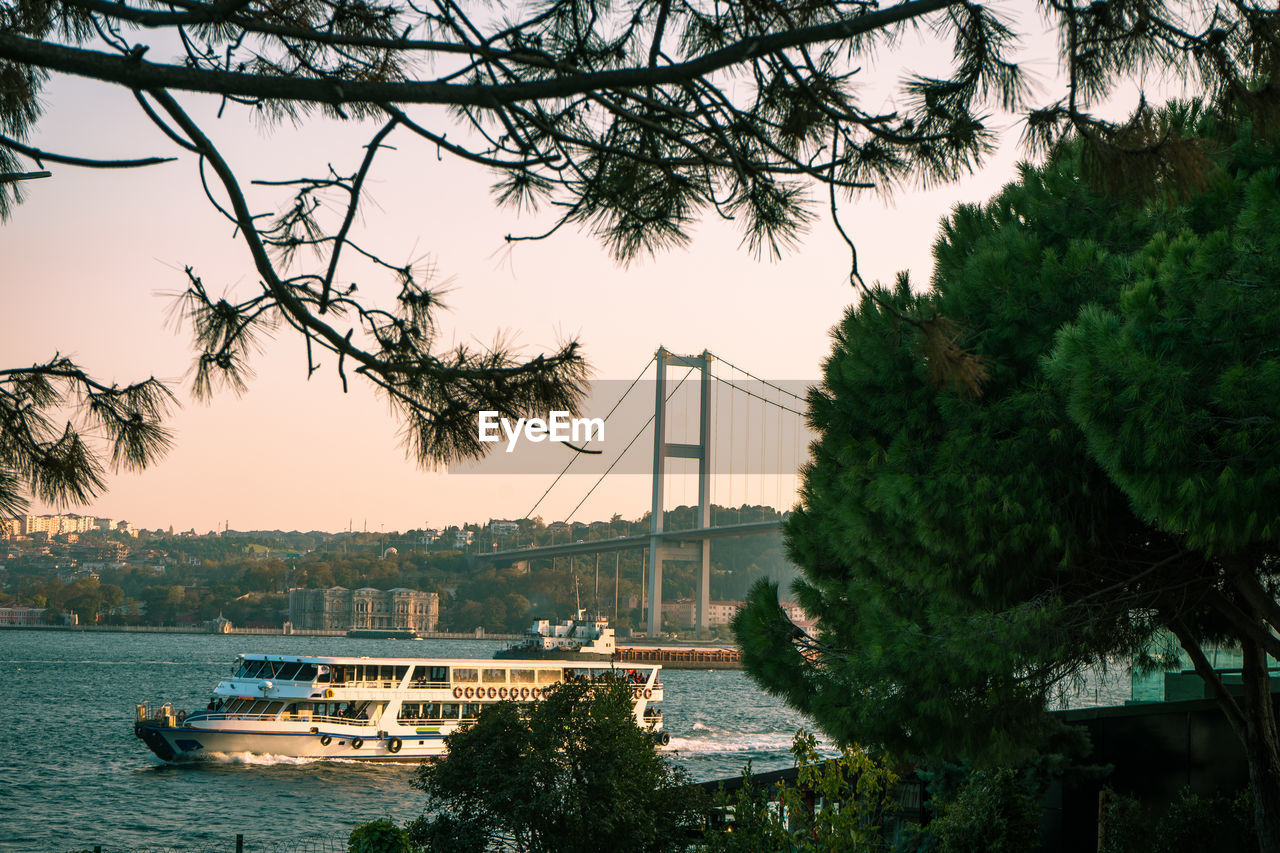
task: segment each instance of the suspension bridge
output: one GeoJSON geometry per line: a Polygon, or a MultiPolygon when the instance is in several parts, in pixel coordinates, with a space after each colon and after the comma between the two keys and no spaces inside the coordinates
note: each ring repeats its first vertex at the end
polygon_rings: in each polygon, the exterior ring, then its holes
{"type": "MultiPolygon", "coordinates": [[[[701,563],[696,575],[696,625],[703,630],[709,628],[711,540],[781,532],[781,519],[713,524],[712,504],[733,506],[738,499],[776,506],[779,516],[797,500],[798,471],[809,444],[804,436],[805,388],[767,381],[705,350],[698,355],[678,355],[660,347],[604,418],[607,425],[650,368],[655,368],[653,413],[567,515],[570,521],[640,439],[652,429],[651,509],[647,534],[572,541],[561,544],[499,549],[476,554],[477,562],[492,564],[528,563],[537,559],[643,550],[642,589],[647,587],[647,631],[653,637],[662,629],[663,565],[674,560],[701,563]],[[689,472],[696,482],[695,525],[682,529],[667,529],[668,500],[675,484],[686,485],[689,472]],[[686,372],[674,379],[668,371],[682,369],[686,372]],[[772,501],[764,492],[773,484],[772,501]]],[[[530,519],[580,458],[575,454],[525,517],[530,519]]]]}

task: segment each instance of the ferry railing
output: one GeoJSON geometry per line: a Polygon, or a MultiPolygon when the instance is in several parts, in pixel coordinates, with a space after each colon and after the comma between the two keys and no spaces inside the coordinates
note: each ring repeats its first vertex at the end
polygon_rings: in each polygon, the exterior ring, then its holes
{"type": "Polygon", "coordinates": [[[372,726],[373,722],[367,719],[328,715],[315,715],[285,714],[282,718],[277,714],[261,714],[239,713],[224,711],[196,711],[184,718],[187,723],[204,720],[265,721],[277,721],[335,725],[372,726]]]}
{"type": "MultiPolygon", "coordinates": [[[[338,715],[312,715],[309,722],[316,723],[323,723],[327,725],[346,725],[369,726],[373,725],[372,721],[361,718],[346,717],[338,715]]],[[[307,718],[297,717],[293,721],[307,722],[307,718]]]]}
{"type": "Polygon", "coordinates": [[[475,716],[462,716],[464,717],[446,718],[398,718],[396,722],[400,725],[405,726],[456,724],[462,722],[473,723],[479,718],[475,716]]]}
{"type": "MultiPolygon", "coordinates": [[[[319,688],[344,689],[398,689],[402,683],[398,680],[375,680],[371,681],[349,681],[325,683],[318,683],[313,686],[319,688]]],[[[451,685],[449,681],[412,681],[406,687],[411,690],[438,689],[448,689],[451,685]]]]}

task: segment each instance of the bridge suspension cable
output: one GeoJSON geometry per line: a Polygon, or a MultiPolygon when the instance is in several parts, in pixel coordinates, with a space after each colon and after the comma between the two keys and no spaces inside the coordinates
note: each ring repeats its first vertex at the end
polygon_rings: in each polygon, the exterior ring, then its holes
{"type": "MultiPolygon", "coordinates": [[[[771,405],[777,408],[798,416],[804,417],[806,413],[795,409],[785,405],[780,402],[769,399],[744,388],[726,379],[712,374],[713,379],[763,403],[771,405]]],[[[779,388],[780,392],[803,401],[803,398],[779,388]]],[[[776,388],[779,387],[766,382],[764,384],[776,388]]]]}
{"type": "MultiPolygon", "coordinates": [[[[550,492],[559,482],[573,464],[577,461],[581,454],[575,452],[561,471],[526,514],[523,518],[532,518],[535,511],[550,492]]],[[[605,416],[603,420],[607,422],[608,418],[613,415],[622,403],[643,377],[645,373],[653,362],[656,356],[651,356],[639,373],[623,394],[605,416]]],[[[589,444],[591,440],[590,435],[584,445],[589,444]]],[[[611,471],[613,466],[609,466],[611,471]]]]}
{"type": "Polygon", "coordinates": [[[787,390],[778,385],[762,379],[743,369],[716,354],[712,354],[716,360],[726,365],[753,380],[793,398],[801,403],[806,403],[807,401],[804,397],[787,390]]]}
{"type": "MultiPolygon", "coordinates": [[[[656,411],[633,437],[619,455],[601,475],[570,513],[566,516],[566,520],[571,518],[580,508],[631,448],[639,437],[644,434],[648,427],[654,423],[656,416],[656,411]]],[[[665,401],[670,401],[671,397],[676,393],[692,373],[694,368],[690,368],[665,398],[665,401]]]]}

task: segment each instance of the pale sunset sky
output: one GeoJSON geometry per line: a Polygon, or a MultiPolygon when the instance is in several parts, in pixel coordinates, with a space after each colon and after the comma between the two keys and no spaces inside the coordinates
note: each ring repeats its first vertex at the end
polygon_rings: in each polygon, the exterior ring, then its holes
{"type": "MultiPolygon", "coordinates": [[[[44,89],[45,112],[31,144],[61,153],[97,157],[179,156],[179,161],[145,169],[105,171],[50,165],[53,177],[23,184],[27,199],[0,228],[0,366],[26,366],[61,353],[72,356],[101,381],[127,383],[153,375],[169,381],[183,404],[170,421],[177,444],[167,457],[141,474],[111,474],[108,491],[92,504],[67,510],[129,521],[142,528],[211,529],[398,530],[522,516],[550,483],[551,476],[464,476],[422,471],[405,456],[396,420],[356,376],[344,395],[332,361],[308,381],[303,341],[283,329],[252,361],[256,374],[243,398],[223,392],[208,406],[189,397],[190,329],[176,329],[171,310],[190,264],[212,293],[242,297],[258,287],[247,250],[203,196],[195,162],[154,129],[126,90],[57,76],[44,89]]],[[[815,223],[799,248],[777,261],[752,258],[734,225],[706,219],[694,229],[691,246],[619,267],[589,234],[565,230],[544,241],[506,245],[504,235],[540,233],[552,221],[550,212],[523,216],[495,206],[488,191],[492,175],[405,134],[392,137],[397,150],[382,154],[372,174],[359,228],[365,245],[393,261],[425,258],[452,287],[441,322],[445,340],[484,344],[504,334],[531,354],[578,337],[598,379],[631,380],[660,344],[677,353],[714,352],[766,379],[815,380],[830,346],[829,331],[852,301],[848,251],[826,217],[815,223]]],[[[932,190],[905,185],[888,202],[871,192],[841,206],[841,221],[857,242],[863,277],[887,282],[905,268],[920,286],[928,281],[937,222],[959,201],[981,201],[1014,176],[1021,126],[1011,117],[995,117],[1004,145],[980,173],[955,185],[932,190]]],[[[180,102],[195,113],[244,181],[322,174],[328,162],[343,174],[355,171],[368,129],[319,120],[266,129],[233,106],[217,120],[215,99],[179,93],[180,102]]],[[[629,476],[610,479],[574,517],[580,520],[641,515],[649,505],[648,478],[629,476]]],[[[1057,69],[1052,36],[1030,40],[1021,61],[1042,85],[1034,100],[1045,103],[1057,69]]],[[[946,52],[911,43],[866,72],[869,80],[897,79],[899,66],[918,68],[946,52]]],[[[595,479],[562,483],[537,510],[547,522],[565,517],[595,479]]],[[[395,286],[388,276],[363,272],[353,278],[369,301],[391,308],[395,286]]],[[[285,199],[260,192],[252,198],[259,211],[277,211],[285,199]]],[[[652,454],[648,439],[631,452],[652,454]]],[[[34,512],[57,511],[35,502],[34,512]]]]}

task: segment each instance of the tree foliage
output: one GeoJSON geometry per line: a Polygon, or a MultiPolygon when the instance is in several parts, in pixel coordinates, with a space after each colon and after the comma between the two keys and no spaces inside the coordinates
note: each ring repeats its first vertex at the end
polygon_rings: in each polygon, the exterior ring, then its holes
{"type": "Polygon", "coordinates": [[[1192,853],[1210,849],[1230,853],[1254,853],[1259,849],[1251,827],[1252,820],[1249,791],[1242,791],[1233,797],[1221,792],[1207,796],[1195,794],[1184,787],[1172,803],[1160,810],[1144,810],[1135,798],[1108,790],[1100,808],[1098,853],[1192,853]]]}
{"type": "Polygon", "coordinates": [[[171,445],[171,436],[162,423],[175,402],[172,393],[155,378],[122,387],[98,382],[68,357],[56,356],[48,362],[25,368],[0,369],[0,516],[14,516],[26,510],[28,489],[43,501],[56,505],[89,503],[104,487],[104,454],[109,454],[110,465],[116,469],[139,470],[163,456],[171,445]]]}
{"type": "Polygon", "coordinates": [[[889,824],[901,811],[896,794],[897,774],[858,746],[845,746],[836,757],[821,755],[813,734],[800,730],[796,734],[791,751],[796,760],[797,776],[794,784],[779,782],[775,787],[766,789],[753,782],[749,765],[744,772],[742,785],[733,796],[722,794],[716,804],[720,812],[730,817],[726,825],[709,827],[705,837],[707,853],[754,853],[771,850],[787,850],[795,853],[839,850],[854,853],[872,853],[889,850],[892,835],[889,824]]]}
{"type": "Polygon", "coordinates": [[[976,773],[960,788],[954,801],[948,804],[942,814],[928,826],[938,840],[940,853],[1018,853],[1036,848],[1039,838],[1041,806],[1023,787],[1017,773],[1009,768],[976,773]]]}
{"type": "Polygon", "coordinates": [[[847,314],[810,410],[819,433],[799,510],[787,526],[788,546],[806,575],[795,594],[821,626],[812,638],[780,618],[773,589],[761,588],[735,624],[752,674],[842,740],[854,738],[914,754],[969,754],[990,762],[1024,754],[1049,734],[1045,702],[1086,668],[1149,650],[1165,630],[1173,633],[1217,696],[1249,759],[1260,844],[1276,850],[1277,814],[1266,803],[1280,802],[1280,763],[1264,658],[1280,649],[1275,540],[1280,508],[1269,486],[1280,436],[1280,406],[1266,380],[1278,367],[1276,209],[1280,155],[1266,124],[1246,112],[1202,114],[1196,106],[1172,108],[1155,117],[1167,135],[1196,141],[1207,162],[1202,191],[1186,199],[1180,187],[1145,207],[1090,188],[1080,175],[1088,143],[1063,147],[1044,169],[1024,168],[1020,179],[983,207],[961,206],[942,227],[931,290],[915,295],[904,281],[847,314]],[[948,317],[989,369],[980,399],[937,387],[889,307],[948,317]],[[1245,696],[1231,697],[1204,654],[1216,642],[1243,649],[1245,696]]]}
{"type": "MultiPolygon", "coordinates": [[[[1094,112],[1118,82],[1150,71],[1179,73],[1223,101],[1257,100],[1274,88],[1280,53],[1276,10],[1265,3],[1115,0],[1037,4],[1062,43],[1063,84],[1034,103],[1013,51],[1019,32],[991,6],[971,0],[906,0],[882,7],[866,0],[807,0],[706,2],[551,0],[519,10],[453,0],[426,5],[386,0],[270,2],[263,0],[22,0],[0,6],[0,175],[29,163],[108,168],[150,167],[176,157],[192,163],[207,199],[235,228],[260,289],[222,297],[189,267],[179,309],[195,336],[195,397],[245,388],[256,340],[282,327],[305,343],[310,374],[328,363],[347,385],[348,371],[373,384],[403,420],[409,454],[426,464],[479,456],[474,414],[485,408],[513,418],[551,409],[574,410],[587,367],[575,340],[531,358],[498,341],[492,348],[445,347],[439,323],[440,291],[427,266],[394,254],[354,226],[382,151],[417,140],[428,153],[490,168],[498,204],[552,211],[548,234],[566,225],[591,231],[621,261],[688,242],[690,226],[706,212],[737,220],[750,251],[775,254],[799,240],[827,189],[831,200],[865,189],[950,180],[973,169],[996,138],[989,112],[1004,108],[1024,115],[1031,144],[1048,146],[1070,127],[1083,133],[1102,174],[1127,178],[1176,171],[1190,150],[1138,123],[1112,125],[1094,112]],[[35,147],[46,84],[52,75],[76,76],[132,92],[142,115],[173,145],[171,153],[114,160],[35,147]],[[248,176],[235,173],[215,141],[226,124],[236,130],[245,118],[304,123],[317,114],[359,125],[369,133],[362,151],[332,158],[324,174],[248,176]],[[887,110],[865,84],[881,56],[912,32],[938,41],[949,68],[907,74],[887,110]],[[354,285],[371,277],[390,278],[397,294],[390,309],[372,304],[354,285]],[[279,192],[276,212],[260,210],[244,189],[254,176],[261,192],[279,192]],[[216,98],[220,120],[203,124],[192,106],[216,98]]],[[[971,383],[980,378],[941,325],[916,319],[925,341],[971,383]]],[[[0,461],[4,502],[20,502],[25,487],[41,490],[26,458],[0,461]]],[[[58,496],[79,501],[96,485],[93,446],[68,469],[76,486],[58,496]]],[[[0,216],[13,215],[21,184],[0,180],[0,216]]],[[[57,359],[32,369],[51,374],[57,359]]]]}
{"type": "Polygon", "coordinates": [[[351,833],[348,842],[348,853],[412,853],[412,848],[406,831],[389,818],[382,818],[358,824],[351,833]]]}
{"type": "Polygon", "coordinates": [[[485,844],[538,853],[608,850],[655,851],[676,849],[699,815],[697,799],[684,787],[684,774],[655,750],[653,736],[635,722],[632,687],[622,678],[607,676],[599,680],[564,682],[549,689],[542,700],[527,708],[504,702],[487,707],[475,725],[447,737],[448,755],[421,767],[412,784],[427,794],[427,814],[411,832],[422,840],[434,839],[438,849],[486,849],[485,844]]]}

